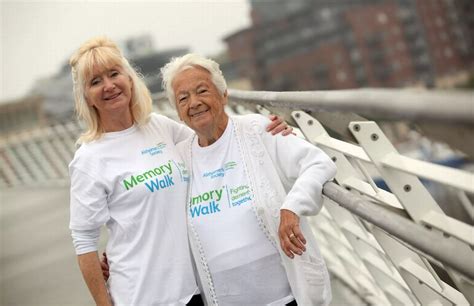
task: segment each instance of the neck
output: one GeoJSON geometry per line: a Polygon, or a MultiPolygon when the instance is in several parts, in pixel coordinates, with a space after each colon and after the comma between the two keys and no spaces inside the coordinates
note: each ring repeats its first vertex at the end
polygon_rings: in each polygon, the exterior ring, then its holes
{"type": "Polygon", "coordinates": [[[198,142],[199,146],[204,147],[211,145],[217,141],[223,134],[225,130],[227,127],[228,121],[229,119],[227,115],[224,115],[223,119],[218,123],[212,126],[209,130],[200,132],[197,132],[198,138],[198,142]]]}
{"type": "Polygon", "coordinates": [[[121,114],[113,117],[107,116],[107,118],[101,118],[100,124],[104,132],[115,132],[124,130],[131,127],[133,124],[133,120],[132,116],[130,112],[125,113],[127,114],[121,114]]]}

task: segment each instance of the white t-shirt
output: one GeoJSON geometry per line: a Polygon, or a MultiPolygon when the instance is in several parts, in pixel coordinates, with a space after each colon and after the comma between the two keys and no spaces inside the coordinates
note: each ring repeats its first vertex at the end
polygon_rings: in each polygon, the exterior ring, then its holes
{"type": "Polygon", "coordinates": [[[192,131],[165,117],[153,114],[149,123],[142,127],[133,126],[126,130],[104,134],[99,140],[84,144],[79,148],[70,164],[71,188],[71,212],[70,227],[72,231],[95,230],[106,223],[109,233],[109,238],[106,250],[110,266],[109,290],[115,305],[176,305],[186,303],[197,290],[187,237],[185,204],[189,177],[183,163],[176,150],[175,143],[189,136],[192,131]]]}
{"type": "Polygon", "coordinates": [[[248,181],[234,133],[232,121],[230,119],[226,130],[216,142],[206,147],[200,147],[196,136],[192,144],[192,182],[188,216],[200,239],[212,276],[219,304],[226,305],[262,305],[275,303],[281,305],[289,302],[293,299],[285,271],[282,265],[279,253],[260,227],[253,209],[253,195],[249,186],[248,181]]]}

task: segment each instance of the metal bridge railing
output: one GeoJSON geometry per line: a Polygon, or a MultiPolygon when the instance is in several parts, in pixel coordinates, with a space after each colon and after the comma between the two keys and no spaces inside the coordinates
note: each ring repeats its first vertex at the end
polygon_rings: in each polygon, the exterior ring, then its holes
{"type": "Polygon", "coordinates": [[[291,115],[294,121],[308,140],[323,149],[337,163],[338,171],[334,183],[329,183],[324,186],[325,202],[323,211],[311,221],[331,271],[373,304],[417,305],[422,304],[463,305],[474,304],[474,230],[472,226],[446,215],[421,182],[420,177],[458,190],[468,215],[474,209],[466,194],[474,194],[474,177],[471,173],[410,158],[399,154],[377,124],[346,112],[350,111],[367,116],[388,119],[419,120],[448,125],[462,124],[474,129],[474,104],[471,93],[425,93],[391,90],[363,90],[351,91],[303,92],[281,93],[231,91],[229,97],[234,103],[232,107],[238,113],[249,112],[241,104],[253,110],[262,110],[262,105],[277,113],[291,115]],[[390,191],[379,188],[368,170],[369,165],[387,185],[390,191]],[[321,116],[322,123],[299,108],[309,111],[316,117],[321,116]],[[338,138],[331,137],[326,129],[336,134],[338,138]]]}
{"type": "Polygon", "coordinates": [[[474,124],[474,93],[470,91],[448,91],[444,90],[430,91],[419,89],[377,89],[364,88],[360,89],[353,89],[326,91],[275,92],[259,91],[229,90],[229,96],[234,102],[257,103],[263,106],[275,106],[290,109],[299,109],[316,111],[345,112],[352,112],[364,116],[374,117],[382,119],[394,119],[435,121],[439,123],[474,124]]]}
{"type": "Polygon", "coordinates": [[[36,130],[21,133],[0,141],[0,189],[21,186],[28,186],[67,185],[69,181],[68,174],[68,164],[72,159],[76,148],[75,143],[81,131],[81,126],[72,120],[70,123],[41,128],[36,130]]]}
{"type": "MultiPolygon", "coordinates": [[[[331,272],[342,280],[370,303],[376,305],[401,304],[405,305],[432,304],[461,305],[474,304],[474,230],[472,225],[446,215],[419,179],[429,180],[456,190],[463,208],[472,221],[473,206],[469,199],[474,192],[474,177],[471,173],[410,158],[399,154],[376,123],[364,120],[360,115],[389,119],[413,120],[444,124],[449,128],[460,124],[472,131],[474,123],[474,108],[469,93],[444,93],[440,96],[436,94],[393,90],[369,90],[292,93],[246,92],[232,90],[229,95],[231,107],[230,112],[245,113],[263,110],[262,105],[287,117],[289,121],[297,125],[307,140],[322,148],[337,163],[338,171],[334,182],[324,186],[325,204],[322,212],[310,220],[331,272]],[[380,189],[374,181],[374,171],[388,186],[389,190],[380,189]]],[[[67,168],[76,148],[75,143],[81,129],[76,122],[41,129],[0,142],[0,189],[18,186],[51,185],[67,185],[69,181],[67,168]]],[[[157,111],[176,119],[175,113],[168,105],[163,94],[154,96],[157,111]]]]}

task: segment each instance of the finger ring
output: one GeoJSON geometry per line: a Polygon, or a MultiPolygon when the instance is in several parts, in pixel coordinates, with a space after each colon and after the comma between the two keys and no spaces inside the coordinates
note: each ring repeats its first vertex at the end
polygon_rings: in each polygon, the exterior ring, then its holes
{"type": "Polygon", "coordinates": [[[289,235],[289,239],[291,239],[295,237],[294,233],[293,233],[289,235]]]}

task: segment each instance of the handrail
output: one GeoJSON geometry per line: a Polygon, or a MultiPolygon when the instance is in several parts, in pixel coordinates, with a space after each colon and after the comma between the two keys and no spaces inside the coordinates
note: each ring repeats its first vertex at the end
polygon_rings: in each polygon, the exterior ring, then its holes
{"type": "Polygon", "coordinates": [[[229,97],[235,102],[244,102],[273,107],[276,106],[286,108],[316,111],[329,111],[352,112],[382,119],[434,121],[438,123],[443,122],[455,124],[461,124],[474,125],[474,96],[473,92],[463,91],[418,90],[410,89],[403,90],[397,89],[384,89],[364,88],[359,89],[316,91],[282,92],[260,91],[229,90],[229,97]]]}
{"type": "Polygon", "coordinates": [[[444,166],[439,165],[411,158],[398,154],[391,154],[385,158],[382,162],[385,166],[416,175],[420,177],[442,183],[470,193],[474,193],[474,174],[444,166]]]}
{"type": "Polygon", "coordinates": [[[429,255],[440,262],[450,267],[473,280],[474,278],[474,267],[471,263],[473,254],[465,249],[459,249],[455,243],[451,240],[440,240],[438,234],[428,230],[393,212],[378,205],[371,204],[359,196],[346,190],[333,182],[329,182],[324,185],[323,193],[329,198],[356,215],[368,221],[386,231],[405,242],[413,246],[417,249],[429,255]],[[452,256],[452,250],[456,250],[456,256],[452,256]]]}
{"type": "MultiPolygon", "coordinates": [[[[404,172],[413,174],[426,179],[444,184],[470,193],[474,193],[474,174],[463,171],[446,166],[436,164],[408,157],[398,154],[390,154],[381,162],[384,166],[404,172]]],[[[327,136],[329,135],[324,135],[315,140],[321,146],[333,149],[366,162],[370,162],[370,159],[361,147],[327,136]]]]}

